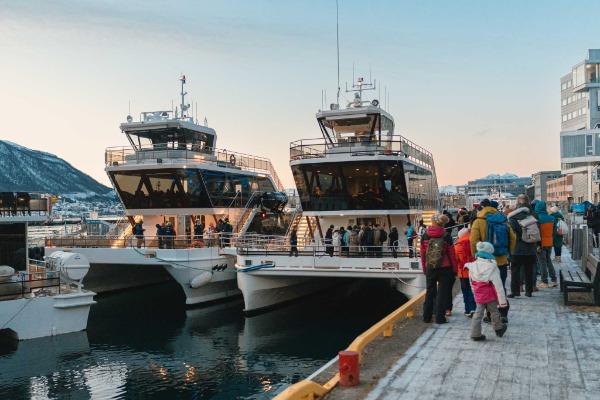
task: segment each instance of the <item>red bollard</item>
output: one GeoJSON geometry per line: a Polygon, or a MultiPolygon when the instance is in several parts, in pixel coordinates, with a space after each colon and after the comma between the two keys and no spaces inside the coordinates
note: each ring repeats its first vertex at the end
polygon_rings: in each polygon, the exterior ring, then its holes
{"type": "Polygon", "coordinates": [[[359,353],[354,351],[339,351],[339,368],[340,380],[339,382],[341,386],[355,386],[359,384],[359,353]]]}

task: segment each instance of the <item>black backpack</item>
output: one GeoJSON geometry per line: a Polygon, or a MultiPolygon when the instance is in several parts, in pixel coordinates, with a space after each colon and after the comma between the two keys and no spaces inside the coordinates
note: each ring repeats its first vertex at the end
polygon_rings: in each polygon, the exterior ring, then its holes
{"type": "Polygon", "coordinates": [[[388,239],[388,235],[384,229],[380,230],[380,239],[381,243],[386,243],[388,239]]]}
{"type": "Polygon", "coordinates": [[[429,238],[428,246],[426,252],[426,267],[427,269],[431,268],[435,269],[441,266],[444,254],[444,244],[447,233],[445,233],[442,237],[436,238],[429,238]]]}

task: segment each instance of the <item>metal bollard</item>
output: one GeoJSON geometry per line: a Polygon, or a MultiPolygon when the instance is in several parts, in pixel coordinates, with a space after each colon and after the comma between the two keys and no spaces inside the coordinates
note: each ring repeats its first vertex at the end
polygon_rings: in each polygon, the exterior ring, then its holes
{"type": "Polygon", "coordinates": [[[341,386],[355,386],[359,384],[359,353],[355,351],[339,351],[339,368],[340,380],[339,382],[341,386]]]}

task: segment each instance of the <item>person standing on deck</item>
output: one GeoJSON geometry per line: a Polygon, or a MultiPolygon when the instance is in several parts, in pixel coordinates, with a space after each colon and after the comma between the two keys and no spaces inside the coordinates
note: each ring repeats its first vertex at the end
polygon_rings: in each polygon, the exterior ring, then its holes
{"type": "MultiPolygon", "coordinates": [[[[393,257],[397,259],[397,255],[398,243],[399,235],[398,231],[396,227],[392,227],[389,236],[389,246],[392,251],[393,257]]],[[[412,256],[412,248],[411,250],[411,258],[412,256]]]]}
{"type": "Polygon", "coordinates": [[[197,240],[201,241],[203,240],[204,230],[204,226],[200,220],[198,219],[197,218],[194,228],[194,240],[199,241],[197,240]]]}
{"type": "Polygon", "coordinates": [[[144,234],[145,228],[144,230],[142,226],[143,224],[143,220],[141,220],[135,224],[133,230],[133,232],[137,240],[137,244],[136,246],[137,248],[141,248],[144,244],[144,234]]]}
{"type": "Polygon", "coordinates": [[[330,225],[329,229],[326,231],[325,238],[324,243],[325,241],[326,253],[332,257],[333,257],[333,253],[334,249],[333,244],[333,233],[334,225],[330,225]]]}
{"type": "Polygon", "coordinates": [[[163,227],[159,224],[157,222],[156,226],[157,230],[156,234],[158,241],[158,247],[159,249],[163,249],[164,248],[163,237],[163,227]]]}
{"type": "Polygon", "coordinates": [[[409,249],[409,256],[411,259],[414,255],[414,238],[416,237],[416,233],[414,227],[411,222],[410,219],[407,223],[408,229],[407,227],[406,233],[406,237],[409,249]]]}
{"type": "Polygon", "coordinates": [[[290,251],[289,255],[290,257],[293,255],[298,258],[297,239],[297,232],[296,228],[293,228],[290,234],[290,251]]]}

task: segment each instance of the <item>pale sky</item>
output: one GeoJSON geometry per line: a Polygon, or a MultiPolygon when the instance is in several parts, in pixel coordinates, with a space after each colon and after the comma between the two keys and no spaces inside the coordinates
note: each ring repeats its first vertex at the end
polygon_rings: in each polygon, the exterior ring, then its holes
{"type": "MultiPolygon", "coordinates": [[[[182,71],[188,78],[187,90],[202,122],[205,115],[219,136],[217,147],[270,158],[287,188],[294,185],[288,165],[290,141],[321,137],[314,115],[321,106],[321,90],[327,90],[327,102],[334,101],[337,77],[335,0],[268,1],[264,0],[180,1],[28,1],[0,0],[0,139],[55,154],[108,186],[109,182],[103,170],[105,148],[129,145],[118,127],[127,117],[129,101],[135,121],[142,111],[170,109],[173,99],[178,104],[179,76],[182,71]]],[[[340,0],[340,39],[341,87],[351,83],[353,62],[357,76],[369,76],[369,66],[381,89],[381,103],[395,118],[397,133],[433,152],[439,185],[458,184],[492,173],[512,172],[524,177],[540,170],[559,169],[560,77],[570,72],[572,66],[584,59],[588,48],[600,48],[597,31],[600,1],[426,1],[340,0]],[[384,87],[390,93],[388,106],[383,98],[384,87]]],[[[380,98],[378,90],[368,96],[380,98]]]]}

